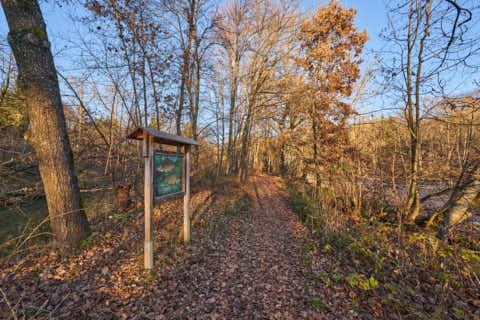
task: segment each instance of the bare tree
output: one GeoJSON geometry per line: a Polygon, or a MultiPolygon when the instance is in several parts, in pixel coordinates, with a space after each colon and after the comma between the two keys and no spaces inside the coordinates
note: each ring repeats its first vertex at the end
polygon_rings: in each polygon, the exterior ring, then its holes
{"type": "Polygon", "coordinates": [[[219,15],[215,18],[216,30],[216,40],[222,47],[228,62],[229,85],[229,107],[227,153],[227,173],[233,171],[235,158],[234,153],[235,145],[234,130],[237,107],[237,97],[239,85],[241,78],[240,71],[240,66],[248,47],[249,28],[248,23],[248,14],[255,1],[243,0],[231,0],[220,9],[219,15]]]}
{"type": "Polygon", "coordinates": [[[420,215],[419,175],[421,170],[420,165],[421,147],[421,123],[424,117],[423,112],[427,109],[428,97],[441,96],[444,89],[448,84],[445,77],[464,66],[474,53],[478,51],[478,47],[472,34],[468,32],[468,24],[471,20],[472,11],[476,6],[470,1],[465,1],[461,5],[454,1],[414,0],[392,2],[390,9],[389,35],[385,35],[385,39],[394,46],[391,50],[391,61],[383,60],[383,69],[386,75],[386,80],[394,83],[394,92],[400,93],[400,98],[404,106],[403,113],[410,137],[409,148],[410,166],[409,173],[410,183],[406,205],[405,218],[407,222],[412,222],[420,215]]]}

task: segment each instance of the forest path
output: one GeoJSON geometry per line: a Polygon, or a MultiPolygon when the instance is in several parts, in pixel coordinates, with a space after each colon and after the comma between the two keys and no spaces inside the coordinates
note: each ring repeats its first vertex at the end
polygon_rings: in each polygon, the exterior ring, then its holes
{"type": "Polygon", "coordinates": [[[234,230],[229,246],[229,253],[225,256],[217,282],[220,290],[217,294],[219,301],[226,301],[224,305],[218,306],[221,314],[232,312],[232,317],[261,318],[296,319],[307,316],[308,302],[302,293],[306,277],[306,266],[301,263],[303,250],[302,243],[302,235],[303,227],[298,221],[294,213],[287,208],[283,196],[283,192],[274,181],[272,177],[262,176],[252,178],[255,188],[256,200],[250,214],[234,230]]]}
{"type": "Polygon", "coordinates": [[[172,305],[174,297],[169,297],[171,312],[166,311],[166,317],[182,317],[194,315],[194,319],[315,319],[320,318],[311,304],[305,291],[305,287],[308,276],[308,267],[302,261],[304,251],[303,244],[304,228],[293,212],[286,207],[285,192],[276,184],[274,176],[258,176],[251,179],[255,188],[254,203],[249,213],[232,219],[231,232],[226,237],[218,240],[215,254],[192,267],[196,270],[190,278],[181,285],[185,290],[177,291],[176,301],[181,296],[190,308],[188,313],[178,303],[177,308],[172,305]],[[186,297],[189,285],[193,285],[186,297]]]}
{"type": "MultiPolygon", "coordinates": [[[[40,260],[26,259],[21,261],[19,270],[15,264],[0,272],[0,286],[19,315],[31,314],[32,310],[40,310],[41,318],[76,319],[299,319],[325,319],[324,314],[314,308],[310,300],[311,289],[307,289],[311,265],[303,263],[306,230],[293,212],[287,208],[285,191],[279,186],[277,178],[269,176],[252,177],[248,184],[223,191],[208,209],[203,210],[202,217],[192,229],[192,240],[188,245],[157,235],[156,242],[156,262],[154,271],[146,272],[143,268],[143,255],[140,244],[143,239],[143,226],[127,216],[116,221],[107,216],[102,217],[90,244],[71,255],[46,254],[40,260]],[[242,209],[246,191],[252,200],[249,212],[242,209]]],[[[0,299],[0,318],[8,319],[12,313],[11,308],[0,299]]],[[[173,224],[172,233],[176,238],[180,224],[173,224]]],[[[170,221],[181,220],[181,216],[169,213],[170,221]]],[[[181,201],[169,203],[181,210],[181,201]]],[[[158,224],[157,229],[163,230],[167,228],[158,224]]],[[[320,292],[317,297],[324,298],[324,293],[320,292]]],[[[167,213],[173,209],[165,208],[167,213]]]]}

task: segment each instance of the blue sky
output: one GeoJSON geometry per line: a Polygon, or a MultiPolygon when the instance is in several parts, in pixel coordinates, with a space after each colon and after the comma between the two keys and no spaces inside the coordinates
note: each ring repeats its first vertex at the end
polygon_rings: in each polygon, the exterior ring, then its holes
{"type": "MultiPolygon", "coordinates": [[[[47,25],[47,31],[51,42],[56,64],[58,69],[66,74],[72,75],[76,71],[75,58],[80,54],[79,50],[72,49],[69,39],[78,39],[79,34],[85,35],[85,29],[81,24],[73,25],[69,16],[70,15],[78,17],[84,15],[87,11],[83,8],[78,6],[65,5],[62,7],[56,6],[57,1],[42,1],[42,8],[47,25]]],[[[369,40],[366,44],[364,52],[364,66],[373,62],[374,52],[381,49],[385,45],[380,39],[379,35],[382,29],[386,27],[387,21],[385,6],[385,0],[340,0],[343,5],[347,7],[351,7],[357,10],[356,25],[360,30],[367,29],[369,40]]],[[[381,98],[377,97],[364,102],[362,109],[373,110],[382,108],[385,104],[387,105],[392,104],[389,102],[385,103],[381,98]]],[[[304,8],[314,8],[327,3],[327,0],[304,0],[304,8]]],[[[8,30],[5,19],[2,12],[0,15],[0,37],[5,39],[8,30]]],[[[462,85],[462,88],[472,88],[472,84],[468,85],[462,85]]],[[[454,80],[461,84],[463,80],[454,80]]]]}
{"type": "MultiPolygon", "coordinates": [[[[70,16],[79,17],[86,14],[86,10],[78,5],[64,5],[60,8],[57,1],[41,1],[42,10],[47,27],[47,32],[52,45],[52,50],[54,54],[57,69],[65,75],[74,76],[78,69],[76,62],[81,52],[73,47],[72,43],[78,42],[78,36],[81,34],[88,39],[88,35],[85,34],[86,30],[81,24],[73,24],[70,16]]],[[[381,30],[386,24],[386,18],[383,0],[340,0],[344,6],[351,7],[357,10],[356,23],[357,27],[361,30],[367,29],[370,40],[367,43],[364,51],[365,61],[372,61],[373,54],[371,50],[380,48],[380,43],[378,35],[381,30]]],[[[8,31],[8,27],[2,11],[0,15],[0,37],[5,39],[8,31]]],[[[310,9],[328,3],[324,0],[317,1],[307,0],[303,3],[305,9],[310,9]]],[[[369,106],[373,102],[368,102],[369,106]]],[[[372,104],[379,104],[375,102],[372,104]]]]}
{"type": "MultiPolygon", "coordinates": [[[[79,16],[84,14],[85,10],[80,7],[65,5],[61,7],[57,6],[57,1],[42,1],[42,9],[47,26],[47,31],[53,47],[54,52],[56,56],[57,63],[68,63],[68,61],[61,61],[63,58],[60,53],[65,45],[65,39],[67,39],[79,31],[72,25],[69,15],[79,16]]],[[[385,8],[383,0],[342,0],[341,3],[348,7],[351,7],[357,10],[356,23],[360,30],[367,29],[370,40],[367,42],[365,53],[368,55],[372,49],[378,49],[381,45],[378,36],[381,30],[386,24],[386,19],[385,8]]],[[[8,31],[8,28],[2,10],[0,21],[0,37],[5,37],[8,31]]],[[[304,3],[304,8],[314,8],[322,4],[326,3],[326,1],[305,0],[304,3]]],[[[70,55],[66,58],[69,60],[70,55]]]]}

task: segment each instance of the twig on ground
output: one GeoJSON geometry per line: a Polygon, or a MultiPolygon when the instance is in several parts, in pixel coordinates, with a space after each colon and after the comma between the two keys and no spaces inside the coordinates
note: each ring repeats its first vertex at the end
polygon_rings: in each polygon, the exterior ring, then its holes
{"type": "Polygon", "coordinates": [[[18,320],[18,317],[14,309],[11,305],[5,293],[1,287],[0,290],[3,296],[4,301],[6,302],[7,306],[9,309],[11,313],[14,320],[18,320]]]}

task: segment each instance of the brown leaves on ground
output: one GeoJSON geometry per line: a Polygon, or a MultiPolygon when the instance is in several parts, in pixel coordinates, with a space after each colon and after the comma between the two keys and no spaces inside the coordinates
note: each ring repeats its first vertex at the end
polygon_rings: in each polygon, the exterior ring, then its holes
{"type": "MultiPolygon", "coordinates": [[[[165,203],[155,210],[155,269],[151,272],[143,271],[143,225],[133,213],[112,214],[94,221],[94,233],[76,252],[62,256],[56,253],[29,255],[3,267],[0,273],[0,318],[24,317],[42,319],[272,319],[408,319],[430,315],[436,317],[440,315],[438,292],[443,292],[436,274],[419,273],[409,278],[391,268],[393,262],[374,259],[377,255],[366,243],[375,243],[372,239],[380,236],[380,226],[371,226],[370,232],[361,229],[358,238],[345,238],[347,247],[341,250],[335,246],[342,244],[343,238],[330,245],[314,239],[308,229],[308,220],[302,222],[286,205],[286,193],[275,178],[267,176],[256,176],[247,185],[239,186],[231,182],[225,183],[212,192],[204,190],[193,195],[192,200],[194,226],[191,243],[186,246],[180,241],[178,235],[182,222],[182,200],[178,199],[165,203]]],[[[457,318],[468,315],[466,303],[480,306],[476,288],[471,288],[461,292],[461,286],[452,282],[457,288],[456,295],[470,297],[465,300],[451,301],[452,315],[457,318]]]]}
{"type": "Polygon", "coordinates": [[[54,253],[27,256],[4,267],[0,274],[0,284],[5,295],[0,303],[2,317],[22,316],[39,318],[78,319],[96,318],[101,319],[210,319],[263,318],[278,319],[321,318],[305,294],[307,268],[302,262],[304,229],[293,213],[287,209],[276,184],[268,177],[254,178],[256,188],[228,186],[215,197],[209,192],[203,191],[192,196],[197,222],[193,229],[192,243],[188,247],[177,241],[182,219],[182,201],[177,199],[164,204],[155,213],[155,234],[156,258],[155,269],[151,272],[143,271],[143,224],[139,224],[134,213],[117,213],[94,220],[94,232],[78,251],[64,256],[54,253]],[[249,212],[242,210],[235,214],[228,214],[226,209],[246,192],[253,202],[249,212]]]}

